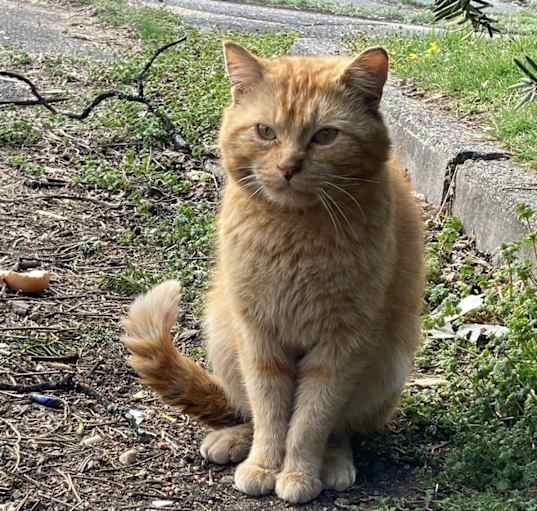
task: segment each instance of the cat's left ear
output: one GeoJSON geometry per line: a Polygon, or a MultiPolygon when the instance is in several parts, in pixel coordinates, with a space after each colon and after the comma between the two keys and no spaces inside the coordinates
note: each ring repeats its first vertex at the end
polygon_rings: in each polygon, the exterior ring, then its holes
{"type": "Polygon", "coordinates": [[[251,88],[263,78],[263,66],[260,60],[254,55],[239,45],[229,41],[225,41],[224,46],[225,68],[233,87],[233,93],[235,100],[238,93],[242,93],[251,88]]]}
{"type": "Polygon", "coordinates": [[[379,47],[367,49],[356,58],[345,70],[341,78],[346,85],[353,88],[366,97],[368,104],[377,109],[382,96],[383,88],[388,77],[389,61],[388,55],[385,49],[379,47]]]}

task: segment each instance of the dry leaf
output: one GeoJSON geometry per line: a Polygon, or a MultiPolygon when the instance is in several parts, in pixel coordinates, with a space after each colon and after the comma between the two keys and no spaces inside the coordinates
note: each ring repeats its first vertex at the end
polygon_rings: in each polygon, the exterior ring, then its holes
{"type": "Polygon", "coordinates": [[[134,447],[122,453],[119,457],[119,459],[120,463],[126,466],[131,465],[135,463],[137,459],[137,451],[134,447]]]}
{"type": "Polygon", "coordinates": [[[408,383],[411,386],[415,386],[423,388],[439,386],[447,385],[448,381],[444,378],[436,376],[421,376],[408,383]]]}
{"type": "Polygon", "coordinates": [[[0,281],[4,281],[10,289],[27,293],[38,293],[48,288],[50,283],[51,274],[49,272],[38,270],[34,270],[32,271],[23,273],[19,273],[14,271],[0,271],[0,281]]]}

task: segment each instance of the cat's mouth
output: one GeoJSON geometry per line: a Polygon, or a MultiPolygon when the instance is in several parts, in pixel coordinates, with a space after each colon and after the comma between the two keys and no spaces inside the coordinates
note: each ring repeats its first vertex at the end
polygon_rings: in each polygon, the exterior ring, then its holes
{"type": "Polygon", "coordinates": [[[292,181],[287,182],[267,183],[263,185],[264,196],[271,202],[291,208],[299,208],[310,207],[318,203],[318,199],[317,196],[309,191],[302,190],[298,185],[292,181]]]}

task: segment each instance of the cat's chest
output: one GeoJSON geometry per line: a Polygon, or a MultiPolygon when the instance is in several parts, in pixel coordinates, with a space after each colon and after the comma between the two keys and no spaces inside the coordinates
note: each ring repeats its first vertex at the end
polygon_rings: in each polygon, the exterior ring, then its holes
{"type": "Polygon", "coordinates": [[[294,290],[295,287],[308,288],[324,282],[343,269],[353,272],[359,269],[364,254],[357,241],[348,239],[345,243],[337,241],[331,236],[322,235],[319,231],[296,228],[282,227],[276,225],[263,226],[262,231],[253,228],[245,229],[237,234],[229,245],[235,260],[243,273],[260,285],[277,290],[294,290]]]}
{"type": "Polygon", "coordinates": [[[361,301],[359,283],[367,275],[367,256],[357,242],[349,240],[344,244],[329,237],[321,237],[316,233],[266,226],[261,234],[257,231],[240,230],[233,239],[228,239],[227,248],[228,267],[234,270],[229,276],[231,289],[244,312],[259,322],[278,326],[282,331],[306,333],[310,329],[317,331],[319,323],[338,314],[342,304],[357,304],[361,301]]]}

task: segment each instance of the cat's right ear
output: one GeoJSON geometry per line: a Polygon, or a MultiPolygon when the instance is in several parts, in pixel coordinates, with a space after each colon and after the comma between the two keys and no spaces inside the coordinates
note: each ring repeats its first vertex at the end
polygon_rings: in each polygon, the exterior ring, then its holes
{"type": "Polygon", "coordinates": [[[224,41],[224,50],[225,66],[227,74],[232,84],[233,90],[233,97],[236,100],[240,94],[252,88],[258,82],[263,78],[263,66],[259,59],[251,53],[239,45],[229,41],[224,41]]]}

